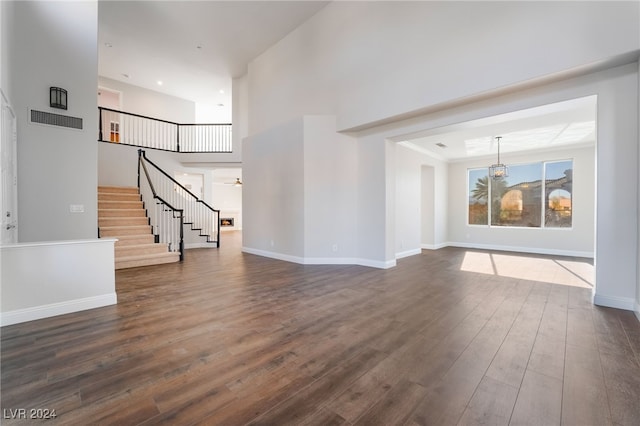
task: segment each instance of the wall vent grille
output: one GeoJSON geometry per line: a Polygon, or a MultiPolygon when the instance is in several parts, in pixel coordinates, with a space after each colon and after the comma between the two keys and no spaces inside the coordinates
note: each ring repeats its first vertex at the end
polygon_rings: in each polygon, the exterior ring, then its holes
{"type": "Polygon", "coordinates": [[[56,126],[69,128],[81,130],[83,129],[83,119],[81,118],[74,117],[46,112],[31,109],[30,112],[30,122],[35,123],[56,126]]]}

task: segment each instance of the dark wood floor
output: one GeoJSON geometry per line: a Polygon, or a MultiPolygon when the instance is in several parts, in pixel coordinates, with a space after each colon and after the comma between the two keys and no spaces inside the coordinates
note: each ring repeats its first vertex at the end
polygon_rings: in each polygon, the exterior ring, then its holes
{"type": "MultiPolygon", "coordinates": [[[[284,424],[326,425],[353,424],[429,424],[640,425],[640,324],[631,312],[591,306],[589,288],[477,272],[463,265],[470,258],[488,255],[451,247],[400,260],[396,269],[382,270],[356,266],[303,266],[241,253],[238,234],[224,234],[220,250],[198,249],[188,251],[184,263],[116,271],[119,305],[2,328],[1,350],[3,424],[27,424],[24,420],[6,419],[18,409],[54,409],[58,417],[47,423],[69,425],[108,424],[126,425],[149,424],[203,425],[284,424]]],[[[535,260],[553,262],[552,258],[537,256],[535,260]]]]}

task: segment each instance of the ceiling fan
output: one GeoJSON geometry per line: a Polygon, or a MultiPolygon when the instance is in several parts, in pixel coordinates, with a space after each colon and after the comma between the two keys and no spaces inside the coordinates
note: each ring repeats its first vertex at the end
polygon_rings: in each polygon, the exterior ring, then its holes
{"type": "Polygon", "coordinates": [[[235,182],[225,182],[225,185],[242,186],[242,180],[241,182],[240,178],[236,178],[235,182]]]}

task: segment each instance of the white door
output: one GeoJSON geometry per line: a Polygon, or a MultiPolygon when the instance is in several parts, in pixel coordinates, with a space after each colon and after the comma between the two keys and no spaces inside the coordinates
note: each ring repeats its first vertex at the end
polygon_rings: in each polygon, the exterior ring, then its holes
{"type": "Polygon", "coordinates": [[[2,192],[0,200],[1,202],[0,208],[1,218],[0,244],[8,244],[17,243],[18,226],[17,215],[17,165],[16,144],[17,140],[16,121],[15,115],[3,93],[2,94],[0,133],[0,155],[1,159],[0,168],[0,187],[2,192]]]}

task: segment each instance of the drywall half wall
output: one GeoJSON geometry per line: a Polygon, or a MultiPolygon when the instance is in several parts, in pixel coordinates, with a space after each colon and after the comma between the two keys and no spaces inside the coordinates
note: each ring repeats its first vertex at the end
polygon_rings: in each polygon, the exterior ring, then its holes
{"type": "Polygon", "coordinates": [[[2,260],[0,279],[2,290],[2,296],[0,304],[0,325],[4,326],[89,309],[115,304],[117,300],[115,285],[114,250],[115,239],[98,239],[33,243],[28,243],[0,246],[0,256],[2,260]]]}
{"type": "Polygon", "coordinates": [[[17,2],[13,3],[12,30],[10,41],[10,93],[18,125],[17,133],[19,193],[18,198],[19,224],[18,241],[23,242],[84,239],[97,238],[97,150],[96,137],[98,125],[96,112],[97,98],[97,2],[17,2]],[[83,119],[81,130],[63,127],[30,123],[29,113],[31,109],[83,119]],[[68,110],[54,109],[49,106],[49,90],[52,86],[65,88],[68,94],[68,110]]]}

